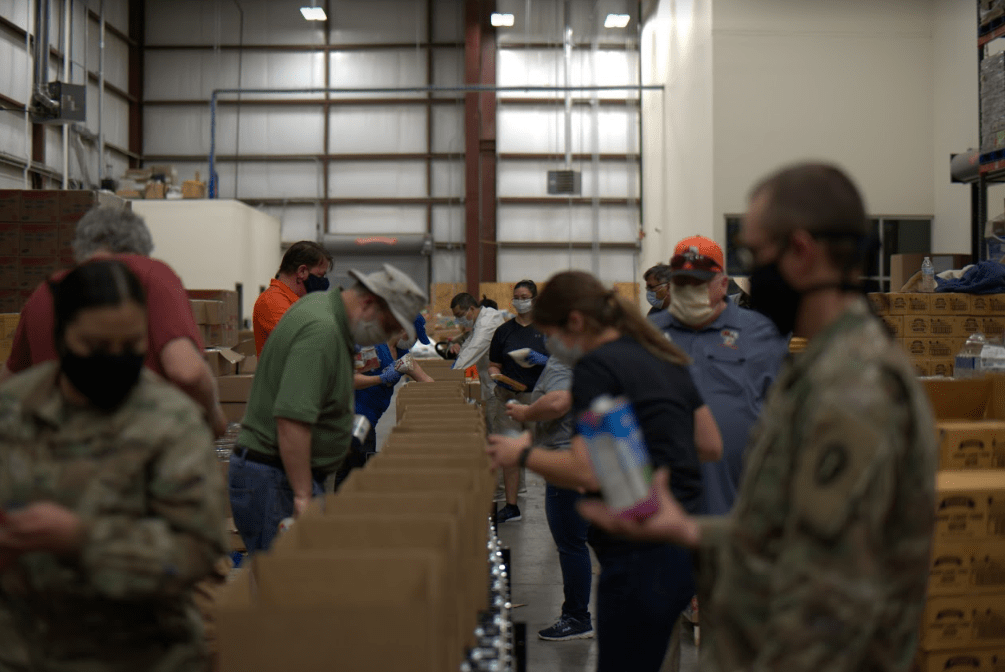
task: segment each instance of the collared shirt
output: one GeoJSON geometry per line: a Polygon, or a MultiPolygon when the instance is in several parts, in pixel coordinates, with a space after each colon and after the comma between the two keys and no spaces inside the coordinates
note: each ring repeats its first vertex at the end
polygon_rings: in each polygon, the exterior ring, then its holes
{"type": "MultiPolygon", "coordinates": [[[[181,281],[169,266],[162,261],[139,255],[116,255],[110,258],[124,263],[138,279],[146,292],[148,328],[148,348],[144,366],[162,376],[166,375],[161,363],[161,352],[166,345],[177,338],[189,338],[200,352],[203,343],[192,313],[187,293],[181,281]]],[[[53,296],[47,283],[41,283],[33,292],[22,310],[7,366],[15,374],[33,365],[58,358],[54,340],[54,319],[53,296]]],[[[61,271],[52,277],[53,282],[61,280],[68,271],[61,271]]]]}
{"type": "MultiPolygon", "coordinates": [[[[0,506],[9,511],[35,502],[50,501],[74,511],[89,529],[78,557],[70,559],[43,552],[22,555],[4,575],[4,590],[0,592],[0,620],[31,624],[19,633],[39,668],[62,668],[68,659],[84,663],[107,660],[110,651],[119,660],[143,661],[152,666],[159,650],[166,659],[172,645],[202,649],[202,628],[192,620],[190,591],[193,585],[212,574],[215,561],[226,552],[224,491],[211,436],[200,409],[189,397],[146,369],[135,388],[117,410],[108,413],[67,403],[58,386],[58,363],[48,361],[10,379],[0,386],[0,506]]],[[[134,669],[97,665],[93,669],[134,669]]],[[[17,643],[4,641],[5,650],[17,643]]]]}
{"type": "Polygon", "coordinates": [[[733,514],[703,520],[698,560],[702,627],[701,669],[708,672],[769,671],[890,672],[908,670],[916,650],[918,625],[924,605],[935,510],[936,442],[930,405],[905,354],[861,299],[782,368],[751,437],[751,451],[733,514]]]}
{"type": "Polygon", "coordinates": [[[741,479],[749,434],[760,414],[763,402],[788,352],[787,338],[780,335],[772,322],[763,315],[728,302],[724,310],[713,322],[699,331],[683,324],[664,310],[649,318],[692,358],[691,372],[694,382],[717,422],[723,441],[723,456],[718,462],[701,464],[705,488],[705,513],[721,515],[731,511],[741,479]]]}
{"type": "Polygon", "coordinates": [[[284,282],[275,278],[270,281],[270,287],[260,294],[254,305],[253,312],[253,326],[257,355],[261,357],[266,340],[286,312],[300,297],[284,282]]]}
{"type": "Polygon", "coordinates": [[[238,441],[240,446],[272,456],[279,454],[276,417],[294,420],[311,426],[311,468],[332,471],[340,465],[350,446],[352,421],[354,414],[353,391],[353,354],[354,342],[340,291],[310,293],[296,302],[272,332],[263,350],[256,371],[238,441]]]}

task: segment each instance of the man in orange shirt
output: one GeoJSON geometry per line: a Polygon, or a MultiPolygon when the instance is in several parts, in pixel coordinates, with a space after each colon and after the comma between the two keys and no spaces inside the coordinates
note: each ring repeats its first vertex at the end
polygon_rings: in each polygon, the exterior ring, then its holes
{"type": "Polygon", "coordinates": [[[253,312],[253,326],[257,355],[261,355],[266,339],[288,309],[301,297],[310,292],[327,290],[330,283],[326,276],[332,265],[332,257],[323,246],[314,241],[301,241],[292,245],[284,255],[279,271],[266,290],[257,298],[253,312]]]}

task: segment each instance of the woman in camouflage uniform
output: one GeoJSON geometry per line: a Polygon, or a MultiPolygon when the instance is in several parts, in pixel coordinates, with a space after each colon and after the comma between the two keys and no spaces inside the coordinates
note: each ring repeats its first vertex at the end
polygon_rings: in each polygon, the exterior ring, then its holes
{"type": "Polygon", "coordinates": [[[199,618],[192,605],[191,587],[212,572],[213,563],[225,550],[223,493],[209,430],[198,407],[188,397],[142,366],[147,341],[145,296],[141,285],[125,266],[113,260],[81,264],[55,287],[55,343],[61,359],[34,367],[0,385],[0,670],[173,672],[206,669],[207,661],[199,618]]]}

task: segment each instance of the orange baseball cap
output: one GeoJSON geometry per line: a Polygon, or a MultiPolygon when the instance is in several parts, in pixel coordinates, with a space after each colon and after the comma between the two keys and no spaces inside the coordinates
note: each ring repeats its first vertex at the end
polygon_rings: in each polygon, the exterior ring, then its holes
{"type": "Polygon", "coordinates": [[[670,261],[671,277],[691,277],[706,282],[712,279],[715,275],[724,271],[724,256],[720,246],[714,240],[701,236],[693,236],[680,241],[675,248],[674,254],[670,261]]]}

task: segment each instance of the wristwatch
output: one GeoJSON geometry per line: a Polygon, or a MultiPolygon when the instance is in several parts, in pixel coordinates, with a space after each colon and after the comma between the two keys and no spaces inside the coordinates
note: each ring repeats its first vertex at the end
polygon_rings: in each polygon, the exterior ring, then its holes
{"type": "Polygon", "coordinates": [[[530,452],[533,450],[534,446],[528,446],[521,451],[518,458],[518,466],[521,468],[525,468],[530,452]]]}

